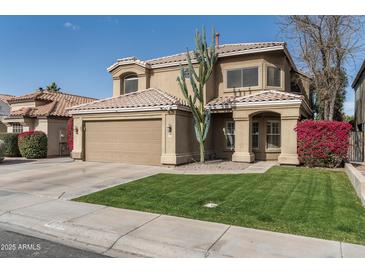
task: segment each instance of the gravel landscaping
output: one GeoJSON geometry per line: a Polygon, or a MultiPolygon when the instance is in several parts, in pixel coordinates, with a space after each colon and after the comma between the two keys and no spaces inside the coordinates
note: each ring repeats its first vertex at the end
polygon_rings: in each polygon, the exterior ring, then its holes
{"type": "Polygon", "coordinates": [[[229,161],[217,160],[213,160],[215,161],[207,161],[203,164],[202,164],[198,162],[181,165],[182,166],[172,167],[171,169],[178,172],[179,173],[207,173],[211,174],[228,173],[240,173],[242,172],[247,168],[253,164],[251,163],[241,163],[229,161]]]}

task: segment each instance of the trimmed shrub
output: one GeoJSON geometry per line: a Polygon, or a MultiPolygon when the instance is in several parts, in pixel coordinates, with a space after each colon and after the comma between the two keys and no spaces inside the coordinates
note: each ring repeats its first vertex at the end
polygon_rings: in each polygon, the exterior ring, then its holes
{"type": "Polygon", "coordinates": [[[1,133],[0,136],[0,140],[4,141],[5,149],[4,155],[7,157],[19,157],[21,156],[18,145],[18,134],[14,133],[1,133]]]}
{"type": "Polygon", "coordinates": [[[309,167],[338,167],[344,163],[348,158],[349,134],[352,128],[351,124],[346,122],[328,121],[316,121],[306,120],[308,121],[299,122],[296,128],[298,144],[298,154],[300,162],[309,167]]]}
{"type": "Polygon", "coordinates": [[[0,141],[0,162],[3,161],[5,154],[4,156],[5,152],[5,144],[1,139],[0,141]]]}
{"type": "Polygon", "coordinates": [[[22,156],[28,159],[46,158],[47,156],[47,147],[48,139],[45,133],[44,133],[40,131],[27,131],[29,132],[24,132],[18,135],[18,139],[19,149],[22,156]]]}
{"type": "Polygon", "coordinates": [[[73,118],[70,118],[67,123],[67,142],[68,150],[71,151],[73,150],[73,118]]]}

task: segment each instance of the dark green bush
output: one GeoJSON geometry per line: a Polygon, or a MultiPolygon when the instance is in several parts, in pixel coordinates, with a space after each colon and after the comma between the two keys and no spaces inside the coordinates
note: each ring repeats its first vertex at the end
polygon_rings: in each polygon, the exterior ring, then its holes
{"type": "Polygon", "coordinates": [[[19,157],[21,156],[18,145],[18,134],[14,133],[0,133],[0,140],[2,140],[4,142],[5,148],[4,156],[9,157],[19,157]]]}
{"type": "Polygon", "coordinates": [[[28,159],[46,158],[47,156],[47,147],[48,139],[45,133],[44,133],[40,131],[31,131],[27,132],[24,132],[18,135],[18,143],[20,152],[22,156],[28,159]]]}
{"type": "Polygon", "coordinates": [[[4,157],[5,147],[4,143],[1,139],[0,142],[0,162],[3,161],[4,157]]]}

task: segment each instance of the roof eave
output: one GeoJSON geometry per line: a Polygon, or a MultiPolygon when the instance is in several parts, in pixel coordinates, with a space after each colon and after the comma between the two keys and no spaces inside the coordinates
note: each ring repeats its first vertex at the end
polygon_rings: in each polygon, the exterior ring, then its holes
{"type": "Polygon", "coordinates": [[[364,60],[361,66],[354,79],[351,86],[354,90],[355,88],[356,87],[359,80],[360,80],[361,76],[363,73],[365,69],[365,60],[364,60]]]}
{"type": "Polygon", "coordinates": [[[175,110],[190,111],[189,107],[185,106],[175,105],[160,105],[162,106],[141,107],[120,108],[111,108],[91,109],[78,110],[76,109],[68,111],[70,115],[84,114],[113,113],[134,112],[155,111],[164,111],[175,110]]]}

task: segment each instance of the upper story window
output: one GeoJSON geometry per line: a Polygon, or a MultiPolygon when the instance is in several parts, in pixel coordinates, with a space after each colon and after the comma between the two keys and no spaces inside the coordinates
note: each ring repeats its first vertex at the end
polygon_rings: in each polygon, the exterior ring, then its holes
{"type": "Polygon", "coordinates": [[[258,67],[247,67],[249,68],[244,68],[232,70],[228,70],[227,73],[227,88],[236,88],[247,87],[258,86],[258,74],[259,72],[258,67]]]}
{"type": "Polygon", "coordinates": [[[276,87],[281,87],[281,69],[276,67],[270,67],[272,66],[268,67],[267,68],[267,86],[276,87]]]}
{"type": "Polygon", "coordinates": [[[183,70],[183,74],[186,79],[189,79],[190,77],[190,71],[188,67],[185,67],[183,70]]]}
{"type": "Polygon", "coordinates": [[[124,78],[124,93],[126,94],[132,92],[134,92],[138,90],[138,76],[135,74],[130,74],[124,78]]]}

